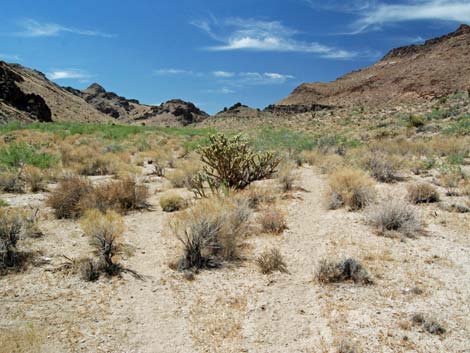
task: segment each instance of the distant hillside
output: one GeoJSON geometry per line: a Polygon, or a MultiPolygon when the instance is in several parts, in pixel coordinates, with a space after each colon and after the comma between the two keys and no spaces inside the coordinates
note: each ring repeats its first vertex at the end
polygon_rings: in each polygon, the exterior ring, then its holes
{"type": "Polygon", "coordinates": [[[98,84],[94,84],[82,91],[69,87],[62,87],[48,80],[43,73],[15,64],[10,64],[0,61],[0,123],[18,120],[27,122],[38,121],[92,122],[97,123],[110,123],[115,122],[131,124],[141,124],[161,126],[184,126],[202,121],[209,116],[191,103],[176,99],[157,106],[144,105],[133,99],[127,99],[112,92],[108,92],[98,84]]]}
{"type": "Polygon", "coordinates": [[[374,105],[383,105],[401,103],[411,103],[443,96],[459,91],[465,91],[470,90],[470,25],[461,25],[456,31],[444,36],[426,41],[424,44],[407,46],[391,50],[385,57],[375,64],[367,68],[349,73],[330,83],[306,83],[299,86],[286,98],[276,104],[277,106],[294,105],[302,106],[316,104],[343,106],[355,104],[374,105]]]}

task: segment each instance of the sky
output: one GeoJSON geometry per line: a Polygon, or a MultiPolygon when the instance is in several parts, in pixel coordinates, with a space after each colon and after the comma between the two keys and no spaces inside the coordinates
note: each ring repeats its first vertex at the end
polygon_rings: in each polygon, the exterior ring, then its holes
{"type": "Polygon", "coordinates": [[[44,72],[48,78],[60,85],[83,89],[95,82],[125,97],[139,99],[142,103],[157,105],[174,97],[190,101],[209,113],[215,113],[238,102],[257,108],[263,108],[282,99],[301,83],[331,81],[344,74],[368,66],[378,60],[394,47],[421,43],[425,40],[453,31],[462,23],[470,24],[470,0],[404,0],[400,1],[358,0],[345,1],[331,0],[174,0],[170,1],[144,0],[16,0],[3,3],[0,15],[0,60],[17,63],[44,72]]]}

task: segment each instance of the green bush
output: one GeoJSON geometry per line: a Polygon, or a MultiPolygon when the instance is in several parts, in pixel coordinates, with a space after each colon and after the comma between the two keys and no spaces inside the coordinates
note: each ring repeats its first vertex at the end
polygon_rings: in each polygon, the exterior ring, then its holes
{"type": "Polygon", "coordinates": [[[4,165],[8,168],[19,168],[24,164],[31,165],[37,167],[41,169],[46,169],[51,167],[57,163],[58,159],[57,157],[47,153],[37,152],[37,147],[23,143],[15,143],[6,147],[0,148],[0,165],[4,165]]]}
{"type": "Polygon", "coordinates": [[[236,135],[232,137],[228,137],[222,134],[210,136],[210,144],[199,149],[202,161],[205,165],[203,168],[203,176],[209,184],[216,185],[223,185],[229,188],[238,189],[243,189],[254,181],[264,179],[270,176],[275,172],[281,160],[275,153],[269,152],[256,152],[254,149],[242,135],[236,135]]]}

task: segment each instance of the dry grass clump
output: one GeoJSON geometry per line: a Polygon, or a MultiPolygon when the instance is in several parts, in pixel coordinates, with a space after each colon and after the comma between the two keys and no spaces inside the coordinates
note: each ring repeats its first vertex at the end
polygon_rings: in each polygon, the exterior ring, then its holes
{"type": "Polygon", "coordinates": [[[46,202],[48,206],[54,209],[55,216],[60,219],[78,218],[82,213],[82,208],[80,205],[80,201],[87,195],[93,193],[93,186],[86,178],[73,176],[71,177],[67,177],[59,183],[57,187],[55,188],[46,202]]]}
{"type": "Polygon", "coordinates": [[[417,325],[423,326],[424,329],[428,332],[432,334],[438,335],[442,335],[446,333],[446,328],[433,317],[421,313],[417,313],[412,316],[412,322],[417,325]]]}
{"type": "Polygon", "coordinates": [[[415,208],[401,199],[389,197],[382,202],[372,207],[368,216],[369,223],[376,227],[381,235],[384,235],[397,232],[408,237],[413,237],[417,234],[423,232],[423,225],[415,208]]]}
{"type": "Polygon", "coordinates": [[[23,175],[26,183],[30,188],[32,193],[47,191],[47,187],[48,177],[41,169],[31,166],[26,166],[23,175]]]}
{"type": "Polygon", "coordinates": [[[163,211],[167,212],[171,212],[178,211],[183,209],[187,207],[187,202],[182,196],[177,193],[173,191],[165,194],[161,196],[159,203],[163,210],[163,211]]]}
{"type": "Polygon", "coordinates": [[[356,260],[352,258],[337,260],[323,259],[320,261],[316,271],[316,278],[319,282],[324,284],[331,283],[335,283],[347,281],[352,281],[355,283],[368,284],[372,284],[373,282],[367,270],[356,260]]]}
{"type": "Polygon", "coordinates": [[[343,168],[330,175],[329,180],[329,184],[330,190],[328,194],[328,203],[330,209],[336,209],[345,206],[352,210],[359,210],[370,204],[375,198],[376,194],[374,182],[368,175],[359,169],[343,168]]]}
{"type": "Polygon", "coordinates": [[[291,163],[287,163],[282,166],[277,174],[277,179],[281,187],[281,190],[285,193],[293,190],[294,188],[294,184],[297,180],[298,176],[295,171],[295,166],[291,163]]]}
{"type": "Polygon", "coordinates": [[[191,187],[191,179],[202,169],[201,163],[193,158],[181,161],[178,161],[175,166],[176,169],[166,172],[166,177],[171,183],[175,188],[191,187]]]}
{"type": "Polygon", "coordinates": [[[6,171],[7,172],[0,171],[0,191],[11,193],[25,193],[25,184],[23,178],[21,177],[21,173],[15,172],[17,173],[6,171]]]}
{"type": "Polygon", "coordinates": [[[265,208],[261,213],[258,218],[258,220],[262,228],[262,231],[266,233],[277,234],[281,234],[287,227],[286,217],[284,212],[276,208],[265,208]]]}
{"type": "Polygon", "coordinates": [[[435,187],[429,184],[419,183],[421,184],[415,184],[407,186],[407,190],[408,194],[407,197],[409,201],[415,204],[424,203],[430,203],[439,202],[440,199],[439,194],[435,187]]]}
{"type": "Polygon", "coordinates": [[[111,209],[124,213],[128,211],[148,208],[147,200],[148,196],[148,190],[144,185],[140,185],[132,178],[127,178],[102,185],[94,186],[84,177],[68,177],[60,182],[47,201],[48,206],[52,207],[57,218],[79,218],[87,209],[97,209],[103,212],[107,210],[111,209]]]}
{"type": "Polygon", "coordinates": [[[241,237],[245,236],[249,231],[249,220],[252,212],[246,203],[233,203],[225,199],[209,199],[202,201],[191,209],[182,212],[173,220],[172,227],[172,231],[181,242],[183,246],[183,254],[178,264],[178,269],[182,271],[192,269],[212,268],[220,266],[225,261],[231,261],[239,259],[239,245],[241,237]]]}
{"type": "Polygon", "coordinates": [[[270,274],[276,271],[283,273],[288,273],[287,266],[279,250],[274,248],[269,250],[265,250],[256,260],[257,266],[258,264],[259,269],[262,274],[270,274]]]}
{"type": "Polygon", "coordinates": [[[135,275],[137,274],[133,271],[125,268],[117,262],[122,251],[122,235],[124,231],[124,224],[122,216],[113,211],[108,211],[104,214],[95,209],[87,211],[81,220],[81,226],[84,234],[90,238],[90,244],[94,247],[94,252],[97,257],[96,261],[92,259],[86,259],[81,262],[80,267],[82,278],[89,280],[94,280],[98,278],[100,273],[104,273],[110,276],[115,276],[124,272],[128,272],[135,275]]]}
{"type": "Polygon", "coordinates": [[[470,197],[470,179],[465,179],[461,181],[459,185],[459,189],[462,195],[464,195],[470,197]]]}
{"type": "Polygon", "coordinates": [[[366,159],[365,164],[366,169],[370,171],[370,173],[374,179],[381,182],[390,183],[398,180],[397,171],[397,161],[392,159],[390,156],[383,153],[374,153],[366,159]]]}
{"type": "Polygon", "coordinates": [[[16,268],[20,266],[22,261],[22,257],[17,250],[17,242],[22,238],[23,224],[24,224],[23,219],[19,213],[11,210],[0,209],[0,271],[10,268],[16,268]]]}
{"type": "Polygon", "coordinates": [[[123,213],[134,210],[145,209],[149,207],[147,201],[149,194],[146,186],[138,184],[135,179],[128,177],[121,180],[111,182],[93,187],[93,191],[86,194],[79,202],[79,206],[82,211],[89,209],[97,209],[103,212],[111,209],[123,213]]]}
{"type": "Polygon", "coordinates": [[[0,335],[0,351],[7,353],[32,353],[45,352],[45,348],[46,334],[32,324],[30,324],[23,326],[16,326],[2,327],[2,332],[0,335]]]}
{"type": "Polygon", "coordinates": [[[243,190],[242,192],[237,194],[237,197],[245,198],[247,200],[250,207],[255,210],[259,210],[262,206],[267,205],[271,205],[275,203],[277,199],[277,195],[270,189],[263,187],[256,186],[252,186],[247,189],[243,190]]]}
{"type": "Polygon", "coordinates": [[[345,159],[341,156],[337,154],[319,154],[317,160],[316,165],[320,168],[320,172],[324,174],[332,173],[343,168],[345,168],[345,159]]]}
{"type": "Polygon", "coordinates": [[[336,352],[339,353],[357,353],[359,352],[357,348],[353,343],[348,340],[347,340],[344,339],[339,342],[336,352]]]}

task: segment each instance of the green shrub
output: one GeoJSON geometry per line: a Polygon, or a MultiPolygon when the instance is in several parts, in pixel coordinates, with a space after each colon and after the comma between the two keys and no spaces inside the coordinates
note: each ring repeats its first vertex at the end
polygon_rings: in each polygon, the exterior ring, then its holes
{"type": "Polygon", "coordinates": [[[203,168],[203,172],[207,182],[212,184],[223,185],[229,188],[238,189],[244,189],[254,181],[264,179],[272,175],[275,171],[281,160],[277,155],[271,152],[256,152],[253,148],[242,135],[238,135],[231,137],[227,137],[222,134],[210,136],[210,144],[199,149],[202,162],[206,164],[203,168]]]}
{"type": "Polygon", "coordinates": [[[31,165],[42,169],[46,169],[51,167],[58,162],[58,158],[50,154],[41,152],[37,152],[38,147],[37,147],[23,143],[14,143],[0,149],[0,165],[3,165],[9,168],[20,168],[24,164],[31,165]]]}

